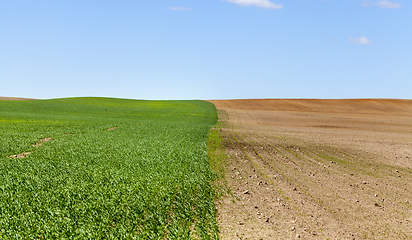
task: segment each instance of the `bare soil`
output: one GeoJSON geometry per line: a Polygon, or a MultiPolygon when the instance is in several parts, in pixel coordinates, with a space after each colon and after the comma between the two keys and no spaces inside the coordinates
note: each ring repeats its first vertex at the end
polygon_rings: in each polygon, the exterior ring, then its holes
{"type": "Polygon", "coordinates": [[[31,153],[32,152],[25,152],[15,155],[7,156],[7,158],[24,158],[28,157],[31,153]]]}
{"type": "Polygon", "coordinates": [[[0,97],[0,100],[27,100],[25,101],[32,100],[36,100],[38,99],[25,98],[21,98],[7,97],[0,97]]]}
{"type": "Polygon", "coordinates": [[[39,147],[44,143],[50,141],[52,141],[52,138],[43,138],[45,139],[40,139],[39,142],[38,142],[35,144],[31,146],[38,148],[39,147]]]}
{"type": "MultiPolygon", "coordinates": [[[[52,141],[52,138],[43,138],[45,139],[40,139],[39,142],[36,143],[31,146],[34,147],[38,148],[44,144],[46,142],[52,141]]],[[[8,156],[7,158],[25,158],[29,156],[32,152],[25,152],[15,155],[8,156]]]]}
{"type": "Polygon", "coordinates": [[[232,193],[222,198],[218,208],[218,218],[220,225],[221,239],[412,239],[412,100],[379,99],[317,100],[299,99],[301,100],[212,100],[219,111],[219,117],[229,123],[222,130],[228,156],[225,179],[232,193]]]}

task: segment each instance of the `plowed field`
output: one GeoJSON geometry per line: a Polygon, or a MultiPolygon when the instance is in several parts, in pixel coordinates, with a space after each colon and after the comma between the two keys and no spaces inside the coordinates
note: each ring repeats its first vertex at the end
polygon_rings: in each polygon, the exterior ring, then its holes
{"type": "Polygon", "coordinates": [[[228,159],[225,178],[232,194],[223,198],[218,208],[218,216],[223,239],[407,239],[412,239],[412,101],[408,100],[363,99],[359,100],[221,100],[211,101],[219,110],[220,119],[228,122],[221,132],[225,140],[228,159]]]}
{"type": "Polygon", "coordinates": [[[0,97],[0,100],[35,100],[37,99],[25,98],[21,98],[7,97],[0,97]]]}

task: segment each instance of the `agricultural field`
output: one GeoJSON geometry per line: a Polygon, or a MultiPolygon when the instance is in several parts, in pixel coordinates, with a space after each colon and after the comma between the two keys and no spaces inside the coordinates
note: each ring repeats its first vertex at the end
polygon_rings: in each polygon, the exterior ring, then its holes
{"type": "Polygon", "coordinates": [[[211,184],[215,176],[210,169],[206,145],[210,129],[218,121],[214,104],[202,101],[151,101],[99,98],[69,98],[62,99],[27,101],[0,100],[0,239],[218,239],[218,231],[214,202],[215,192],[211,184]]]}
{"type": "Polygon", "coordinates": [[[230,194],[223,197],[218,205],[218,220],[221,232],[221,239],[412,239],[412,100],[371,99],[341,100],[223,100],[209,101],[216,105],[220,120],[227,123],[220,127],[226,150],[227,160],[225,180],[230,194]]]}

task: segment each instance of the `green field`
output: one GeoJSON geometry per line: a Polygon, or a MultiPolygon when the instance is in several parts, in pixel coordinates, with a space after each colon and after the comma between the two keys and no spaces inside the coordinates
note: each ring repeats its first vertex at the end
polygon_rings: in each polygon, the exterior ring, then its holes
{"type": "Polygon", "coordinates": [[[213,104],[202,101],[150,101],[100,98],[71,98],[63,99],[28,101],[0,101],[0,239],[218,239],[214,202],[214,192],[211,186],[213,175],[210,169],[206,146],[209,130],[217,121],[216,109],[213,104]],[[9,157],[25,152],[31,152],[24,158],[9,157]],[[32,146],[46,138],[53,139],[38,146],[32,146]]]}

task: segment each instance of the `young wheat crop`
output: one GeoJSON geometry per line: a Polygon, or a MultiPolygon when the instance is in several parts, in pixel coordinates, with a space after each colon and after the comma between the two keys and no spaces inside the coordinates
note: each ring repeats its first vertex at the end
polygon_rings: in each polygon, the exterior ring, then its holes
{"type": "Polygon", "coordinates": [[[33,101],[0,101],[0,238],[9,239],[218,239],[218,232],[215,215],[214,194],[210,183],[212,179],[206,149],[206,142],[209,130],[217,121],[216,110],[212,104],[201,101],[146,101],[100,98],[71,98],[33,101]],[[21,158],[14,157],[21,153],[31,153],[21,158]],[[41,139],[52,138],[40,144],[41,139]]]}

